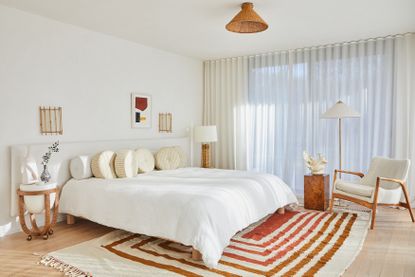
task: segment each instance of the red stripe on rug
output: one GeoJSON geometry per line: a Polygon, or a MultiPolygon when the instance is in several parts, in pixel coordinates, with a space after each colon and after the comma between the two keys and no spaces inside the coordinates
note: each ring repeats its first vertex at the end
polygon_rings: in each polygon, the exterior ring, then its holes
{"type": "Polygon", "coordinates": [[[343,245],[343,244],[348,237],[349,237],[352,227],[355,222],[357,218],[357,214],[353,214],[352,217],[344,229],[342,235],[339,236],[337,240],[329,251],[328,251],[321,257],[320,258],[318,262],[305,273],[304,272],[304,276],[313,276],[330,261],[337,252],[343,245]]]}
{"type": "MultiPolygon", "coordinates": [[[[295,241],[276,253],[271,257],[264,261],[260,261],[250,258],[236,254],[227,252],[223,253],[223,255],[234,259],[250,263],[259,265],[266,266],[274,262],[278,259],[282,258],[288,253],[301,243],[305,241],[305,239],[314,232],[316,228],[320,223],[328,214],[324,213],[308,230],[295,241]]],[[[334,220],[335,216],[336,215],[332,215],[330,219],[328,221],[329,223],[334,220]]],[[[322,235],[319,230],[317,233],[318,234],[322,235]]]]}
{"type": "MultiPolygon", "coordinates": [[[[275,250],[279,249],[296,237],[300,231],[302,231],[304,227],[312,221],[316,216],[320,215],[320,216],[310,228],[315,228],[322,220],[324,218],[327,216],[327,213],[323,214],[316,213],[306,220],[300,225],[295,228],[297,229],[286,238],[278,244],[277,244],[270,248],[268,248],[263,251],[259,251],[247,249],[234,245],[229,245],[228,248],[230,248],[244,252],[264,256],[266,256],[270,254],[275,250]]],[[[283,236],[286,231],[282,231],[284,232],[277,233],[279,234],[273,238],[273,242],[277,241],[279,238],[283,236]]],[[[298,241],[293,243],[293,244],[298,245],[299,241],[301,237],[297,240],[298,241]]],[[[225,254],[227,257],[228,252],[224,252],[224,256],[225,254]]],[[[309,231],[306,236],[304,237],[307,237],[310,233],[309,231]]],[[[233,254],[236,255],[238,254],[233,254]]]]}
{"type": "Polygon", "coordinates": [[[275,229],[280,227],[290,220],[293,217],[298,214],[300,213],[296,211],[287,211],[286,213],[282,215],[277,213],[272,214],[267,220],[252,230],[252,231],[248,232],[242,236],[243,238],[248,239],[259,240],[275,231],[275,229]]]}
{"type": "MultiPolygon", "coordinates": [[[[294,221],[285,228],[276,236],[271,238],[267,241],[262,243],[254,243],[242,241],[238,239],[231,239],[231,242],[236,242],[242,244],[253,246],[264,247],[274,242],[278,239],[285,233],[287,232],[295,226],[300,222],[301,222],[303,218],[310,214],[311,213],[305,213],[301,215],[294,221]]],[[[274,229],[274,231],[280,227],[281,226],[276,226],[274,229]]],[[[316,215],[318,214],[317,212],[316,215]]]]}
{"type": "Polygon", "coordinates": [[[291,263],[296,262],[302,254],[306,252],[311,255],[310,251],[314,245],[314,249],[320,247],[321,243],[314,244],[319,241],[323,236],[329,235],[338,231],[337,227],[339,227],[339,223],[343,222],[348,215],[349,214],[342,214],[334,223],[333,228],[326,233],[329,227],[334,220],[338,216],[335,214],[333,214],[328,221],[326,221],[322,227],[318,230],[316,234],[312,237],[299,249],[293,253],[285,260],[276,265],[272,270],[268,271],[268,276],[278,275],[278,272],[287,267],[291,263]]]}

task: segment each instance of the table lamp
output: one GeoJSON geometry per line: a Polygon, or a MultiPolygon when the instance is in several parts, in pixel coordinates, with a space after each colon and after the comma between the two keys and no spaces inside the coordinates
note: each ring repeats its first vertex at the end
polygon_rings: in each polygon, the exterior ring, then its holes
{"type": "Polygon", "coordinates": [[[195,127],[194,132],[194,138],[196,142],[201,142],[202,144],[202,167],[205,168],[210,168],[210,147],[209,143],[218,141],[217,140],[217,130],[215,125],[212,125],[208,126],[201,126],[195,127]]]}

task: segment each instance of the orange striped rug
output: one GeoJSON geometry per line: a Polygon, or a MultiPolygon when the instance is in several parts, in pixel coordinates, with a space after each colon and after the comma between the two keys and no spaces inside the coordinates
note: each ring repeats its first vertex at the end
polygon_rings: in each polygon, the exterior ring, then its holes
{"type": "Polygon", "coordinates": [[[231,243],[225,250],[217,268],[211,269],[204,266],[202,262],[196,262],[190,258],[190,247],[160,239],[143,235],[129,233],[121,230],[112,232],[100,238],[50,253],[42,258],[41,263],[58,269],[72,276],[167,276],[172,275],[199,276],[339,276],[345,271],[360,251],[368,229],[368,221],[360,219],[357,214],[345,213],[328,213],[312,211],[289,211],[283,215],[273,214],[250,226],[233,237],[231,243]]]}

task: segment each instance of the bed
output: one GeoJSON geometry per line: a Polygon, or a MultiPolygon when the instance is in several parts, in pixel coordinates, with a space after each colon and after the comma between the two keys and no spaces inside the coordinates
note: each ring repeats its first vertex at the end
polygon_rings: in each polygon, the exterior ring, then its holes
{"type": "Polygon", "coordinates": [[[231,170],[207,169],[190,167],[173,170],[155,171],[139,175],[133,178],[111,179],[104,179],[92,178],[81,180],[70,179],[64,186],[61,193],[60,212],[75,216],[82,217],[100,224],[128,231],[167,239],[191,246],[201,253],[203,261],[208,267],[215,267],[222,255],[223,250],[229,243],[231,238],[234,234],[276,210],[292,203],[297,203],[297,199],[289,187],[280,179],[273,175],[231,170]]]}
{"type": "MultiPolygon", "coordinates": [[[[276,176],[264,174],[225,170],[192,168],[193,159],[200,160],[199,153],[193,153],[193,143],[190,137],[172,137],[170,138],[156,138],[100,141],[62,142],[60,152],[53,156],[49,165],[49,170],[52,176],[51,182],[55,182],[62,188],[60,213],[67,213],[69,217],[79,216],[101,224],[128,231],[172,240],[193,247],[195,253],[201,253],[204,263],[211,268],[216,265],[229,241],[234,234],[267,215],[291,203],[298,201],[287,185],[276,176]],[[114,179],[108,180],[92,178],[81,180],[70,179],[69,161],[79,155],[91,154],[110,149],[136,149],[141,147],[156,151],[163,146],[180,146],[188,158],[187,168],[170,171],[154,171],[129,179],[114,179]]],[[[39,161],[50,143],[40,144],[15,145],[11,147],[11,216],[17,216],[18,208],[16,191],[22,182],[21,168],[29,156],[39,161]]],[[[59,220],[65,219],[59,215],[59,220]]]]}

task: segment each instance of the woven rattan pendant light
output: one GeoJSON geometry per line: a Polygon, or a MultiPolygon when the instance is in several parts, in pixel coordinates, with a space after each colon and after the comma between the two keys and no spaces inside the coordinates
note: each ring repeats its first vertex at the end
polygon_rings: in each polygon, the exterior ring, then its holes
{"type": "Polygon", "coordinates": [[[225,26],[228,31],[239,33],[254,33],[263,31],[267,29],[268,25],[253,9],[253,4],[249,2],[246,2],[241,5],[241,11],[225,26]]]}

